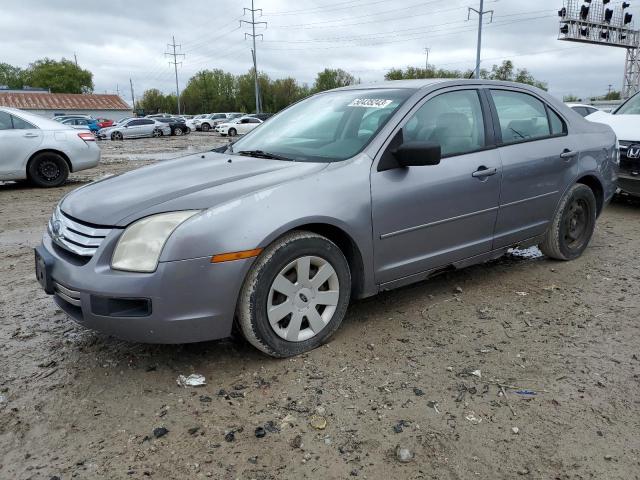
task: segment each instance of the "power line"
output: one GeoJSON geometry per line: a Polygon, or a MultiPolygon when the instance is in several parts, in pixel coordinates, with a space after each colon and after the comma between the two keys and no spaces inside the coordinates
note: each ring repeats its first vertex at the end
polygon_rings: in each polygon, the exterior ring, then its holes
{"type": "Polygon", "coordinates": [[[169,62],[170,66],[172,64],[174,65],[175,75],[176,88],[177,106],[178,115],[181,115],[180,98],[177,67],[179,63],[181,66],[183,62],[177,62],[177,57],[181,57],[185,58],[185,54],[179,53],[176,52],[176,48],[181,48],[181,45],[177,45],[175,41],[175,35],[172,38],[172,44],[168,44],[168,48],[172,48],[172,52],[165,52],[165,56],[173,56],[173,62],[169,62]]]}
{"type": "Polygon", "coordinates": [[[244,20],[240,20],[240,26],[244,23],[252,26],[252,33],[250,34],[245,32],[245,38],[250,37],[252,38],[253,46],[252,53],[254,69],[255,84],[256,113],[261,113],[261,108],[260,91],[257,64],[256,37],[264,38],[263,34],[256,34],[255,29],[256,25],[262,25],[267,26],[267,22],[255,22],[255,13],[259,11],[262,16],[262,9],[255,9],[254,0],[251,0],[251,8],[245,8],[244,10],[245,14],[248,10],[251,14],[251,22],[244,20]]]}

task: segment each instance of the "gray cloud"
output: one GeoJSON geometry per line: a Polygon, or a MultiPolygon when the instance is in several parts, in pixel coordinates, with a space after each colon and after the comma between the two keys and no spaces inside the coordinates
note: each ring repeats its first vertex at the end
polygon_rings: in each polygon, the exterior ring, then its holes
{"type": "MultiPolygon", "coordinates": [[[[148,88],[156,87],[168,92],[174,90],[173,71],[163,54],[173,34],[186,56],[179,72],[182,87],[193,73],[206,68],[220,68],[236,73],[246,72],[251,66],[250,41],[243,38],[248,26],[240,27],[244,7],[250,6],[250,0],[219,0],[207,2],[169,2],[157,0],[112,0],[89,7],[70,0],[27,0],[4,5],[0,20],[2,61],[23,66],[40,57],[72,58],[76,52],[80,65],[93,71],[97,92],[114,92],[117,85],[125,98],[129,98],[129,77],[133,79],[137,94],[148,88]]],[[[467,21],[467,6],[477,7],[477,0],[383,0],[256,0],[256,7],[264,10],[260,21],[268,22],[268,28],[259,28],[265,41],[258,41],[258,67],[273,77],[293,76],[302,82],[312,83],[316,72],[326,67],[341,67],[365,81],[380,81],[390,67],[422,66],[425,60],[424,47],[430,47],[430,63],[447,68],[470,69],[474,64],[477,20],[467,21]]],[[[518,67],[526,67],[538,78],[548,82],[551,92],[559,96],[570,93],[585,96],[605,93],[609,84],[621,89],[625,50],[560,42],[557,38],[559,0],[486,0],[485,6],[495,11],[493,24],[486,26],[483,45],[483,68],[511,57],[518,67]]],[[[640,10],[634,5],[631,12],[640,16],[640,10]]]]}

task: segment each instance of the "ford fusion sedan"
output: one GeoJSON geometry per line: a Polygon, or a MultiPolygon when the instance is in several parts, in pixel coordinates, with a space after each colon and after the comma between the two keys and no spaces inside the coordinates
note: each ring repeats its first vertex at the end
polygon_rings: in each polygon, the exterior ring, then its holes
{"type": "Polygon", "coordinates": [[[603,112],[596,112],[588,116],[588,120],[609,125],[617,135],[620,145],[620,169],[618,185],[623,192],[636,196],[640,196],[640,94],[636,94],[621,105],[611,114],[603,112]]]}
{"type": "Polygon", "coordinates": [[[130,138],[159,137],[165,135],[169,136],[172,132],[170,125],[161,122],[153,118],[134,118],[125,122],[119,123],[109,128],[100,130],[96,135],[101,139],[121,140],[130,138]]]}
{"type": "Polygon", "coordinates": [[[235,324],[253,346],[272,356],[285,357],[306,352],[328,341],[341,324],[351,300],[420,281],[445,270],[460,268],[499,257],[513,247],[539,245],[546,255],[557,260],[574,260],[586,250],[599,214],[615,192],[618,155],[615,133],[607,126],[589,122],[543,91],[521,84],[467,80],[412,80],[351,87],[320,93],[287,108],[232,144],[210,152],[167,161],[84,186],[63,198],[53,213],[41,245],[36,248],[36,274],[43,288],[68,315],[87,327],[133,341],[164,343],[194,342],[227,337],[235,324]]]}
{"type": "Polygon", "coordinates": [[[79,130],[67,125],[13,108],[0,108],[0,180],[19,180],[28,179],[35,185],[41,187],[56,187],[61,185],[67,180],[69,173],[96,167],[100,159],[100,150],[95,141],[94,135],[85,127],[79,130]]]}

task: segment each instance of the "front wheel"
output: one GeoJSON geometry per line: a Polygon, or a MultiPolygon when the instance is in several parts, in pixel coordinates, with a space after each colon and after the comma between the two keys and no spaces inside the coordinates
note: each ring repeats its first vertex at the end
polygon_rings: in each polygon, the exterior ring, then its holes
{"type": "Polygon", "coordinates": [[[120,132],[116,131],[111,134],[111,139],[112,141],[123,140],[123,134],[120,132]]]}
{"type": "Polygon", "coordinates": [[[548,257],[559,260],[572,260],[582,255],[592,237],[595,227],[597,212],[597,206],[594,193],[589,187],[583,184],[577,184],[570,188],[562,200],[543,242],[540,246],[541,251],[548,257]]]}
{"type": "Polygon", "coordinates": [[[152,133],[152,136],[156,138],[161,136],[163,135],[162,131],[158,129],[154,129],[152,133]]]}
{"type": "Polygon", "coordinates": [[[175,136],[182,136],[184,133],[183,129],[181,128],[176,128],[175,131],[175,136]]]}
{"type": "Polygon", "coordinates": [[[285,235],[266,248],[255,262],[245,280],[240,296],[237,309],[237,321],[244,336],[252,345],[270,356],[281,358],[297,355],[314,349],[326,342],[340,325],[346,313],[349,302],[351,289],[351,277],[348,263],[340,249],[332,242],[326,238],[310,232],[296,231],[285,235]]]}
{"type": "Polygon", "coordinates": [[[201,130],[204,132],[208,132],[210,129],[211,128],[209,124],[205,123],[204,122],[201,126],[201,130]]]}
{"type": "Polygon", "coordinates": [[[36,155],[29,163],[28,170],[28,179],[35,185],[39,187],[57,187],[62,185],[67,180],[69,173],[69,168],[65,159],[58,154],[51,152],[47,152],[36,155]]]}
{"type": "Polygon", "coordinates": [[[237,135],[237,130],[233,128],[230,128],[228,131],[228,135],[231,137],[233,137],[237,135]]]}

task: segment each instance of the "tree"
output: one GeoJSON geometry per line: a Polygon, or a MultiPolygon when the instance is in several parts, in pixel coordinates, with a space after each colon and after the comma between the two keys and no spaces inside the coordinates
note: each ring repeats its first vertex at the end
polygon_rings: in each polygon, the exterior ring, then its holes
{"type": "MultiPolygon", "coordinates": [[[[390,70],[385,76],[385,80],[417,79],[448,78],[469,78],[474,73],[470,71],[464,72],[457,70],[438,69],[431,65],[430,64],[428,69],[422,68],[418,68],[409,66],[404,70],[395,68],[390,70]]],[[[486,71],[482,71],[485,75],[486,75],[486,71]]]]}
{"type": "MultiPolygon", "coordinates": [[[[141,100],[138,101],[138,107],[144,110],[146,114],[165,112],[165,108],[167,105],[167,101],[166,97],[160,90],[156,89],[149,89],[144,92],[141,100]]],[[[173,98],[175,99],[175,94],[173,98]]]]}
{"type": "Polygon", "coordinates": [[[315,92],[319,92],[336,88],[352,85],[358,83],[354,76],[347,72],[341,69],[328,69],[328,68],[318,73],[312,90],[315,92]]]}
{"type": "Polygon", "coordinates": [[[94,86],[92,73],[79,67],[73,62],[63,58],[61,61],[45,58],[31,63],[24,73],[24,79],[23,84],[31,87],[46,88],[50,89],[54,93],[89,93],[93,91],[94,86]]]}
{"type": "Polygon", "coordinates": [[[21,68],[13,66],[9,64],[5,63],[0,63],[0,85],[9,87],[11,89],[21,89],[24,84],[23,82],[24,72],[21,68]]]}
{"type": "Polygon", "coordinates": [[[235,101],[236,92],[235,79],[233,75],[216,68],[215,70],[204,70],[197,73],[191,77],[181,95],[181,101],[185,111],[190,113],[205,112],[217,112],[230,111],[236,108],[235,101]]]}
{"type": "Polygon", "coordinates": [[[603,98],[603,100],[620,100],[621,98],[621,92],[619,91],[609,91],[603,98]]]}
{"type": "Polygon", "coordinates": [[[563,102],[568,103],[574,103],[582,101],[576,96],[572,94],[568,94],[570,95],[565,95],[563,98],[563,102]]]}

